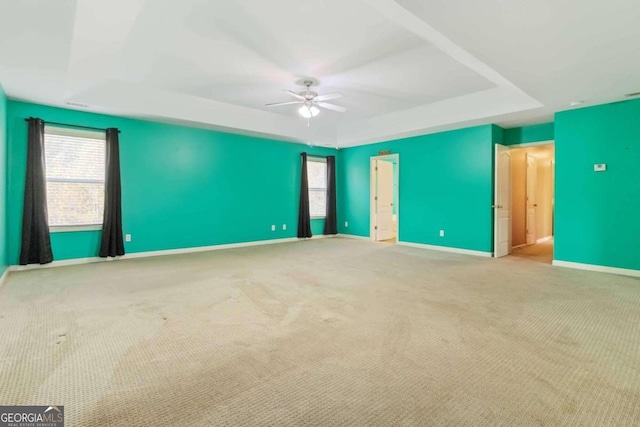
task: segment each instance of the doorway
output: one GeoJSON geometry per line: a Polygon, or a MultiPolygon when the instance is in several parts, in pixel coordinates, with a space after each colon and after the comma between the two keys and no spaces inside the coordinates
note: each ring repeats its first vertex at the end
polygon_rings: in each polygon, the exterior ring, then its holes
{"type": "Polygon", "coordinates": [[[377,156],[371,157],[370,166],[370,239],[378,242],[396,243],[398,239],[399,231],[399,154],[391,154],[389,155],[377,156]]]}
{"type": "Polygon", "coordinates": [[[509,255],[538,262],[551,263],[553,259],[554,178],[555,148],[553,141],[508,147],[497,145],[496,150],[496,176],[494,210],[495,215],[494,238],[495,249],[494,256],[499,257],[509,255]]]}

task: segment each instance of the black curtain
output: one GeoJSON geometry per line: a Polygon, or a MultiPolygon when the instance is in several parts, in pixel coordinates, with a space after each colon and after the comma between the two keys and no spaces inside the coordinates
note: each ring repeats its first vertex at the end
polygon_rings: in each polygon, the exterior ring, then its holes
{"type": "Polygon", "coordinates": [[[125,255],[122,230],[121,197],[121,182],[119,152],[119,133],[118,129],[110,128],[106,130],[106,165],[105,188],[104,210],[101,243],[99,254],[100,257],[112,257],[125,255]]]}
{"type": "Polygon", "coordinates": [[[301,179],[300,190],[299,207],[298,230],[298,238],[307,238],[312,237],[310,213],[309,208],[309,195],[307,169],[307,153],[303,152],[301,155],[302,166],[301,167],[301,179]]]}
{"type": "Polygon", "coordinates": [[[323,234],[326,235],[337,234],[337,224],[336,201],[336,173],[335,156],[326,156],[327,164],[326,168],[327,178],[326,203],[326,214],[323,234]]]}
{"type": "Polygon", "coordinates": [[[51,247],[48,220],[46,190],[44,136],[44,121],[36,118],[28,118],[27,164],[24,197],[20,265],[33,264],[45,264],[54,261],[51,247]]]}

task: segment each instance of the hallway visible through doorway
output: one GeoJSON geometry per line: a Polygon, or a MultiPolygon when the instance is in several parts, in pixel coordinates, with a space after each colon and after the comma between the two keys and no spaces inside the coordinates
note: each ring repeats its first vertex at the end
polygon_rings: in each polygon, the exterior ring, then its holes
{"type": "Polygon", "coordinates": [[[514,257],[520,258],[539,263],[551,264],[553,260],[553,239],[549,239],[549,240],[531,245],[513,249],[510,255],[514,257]]]}
{"type": "Polygon", "coordinates": [[[513,255],[548,263],[553,261],[553,251],[554,221],[555,153],[553,141],[519,146],[508,146],[496,145],[496,163],[494,214],[494,257],[513,255]]]}

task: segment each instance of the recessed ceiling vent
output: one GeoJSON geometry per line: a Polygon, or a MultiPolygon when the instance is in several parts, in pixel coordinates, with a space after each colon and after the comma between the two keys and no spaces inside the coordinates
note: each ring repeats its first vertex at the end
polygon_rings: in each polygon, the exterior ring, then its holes
{"type": "Polygon", "coordinates": [[[67,101],[66,104],[70,106],[82,108],[88,108],[90,107],[86,104],[79,103],[70,101],[67,101]]]}

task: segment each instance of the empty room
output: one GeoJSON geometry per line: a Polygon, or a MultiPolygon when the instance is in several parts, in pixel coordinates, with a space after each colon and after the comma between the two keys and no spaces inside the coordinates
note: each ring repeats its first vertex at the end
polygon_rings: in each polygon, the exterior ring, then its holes
{"type": "Polygon", "coordinates": [[[164,0],[0,0],[0,427],[207,426],[510,426],[553,425],[636,426],[640,423],[640,159],[640,2],[629,0],[505,1],[383,0],[164,0]]]}

